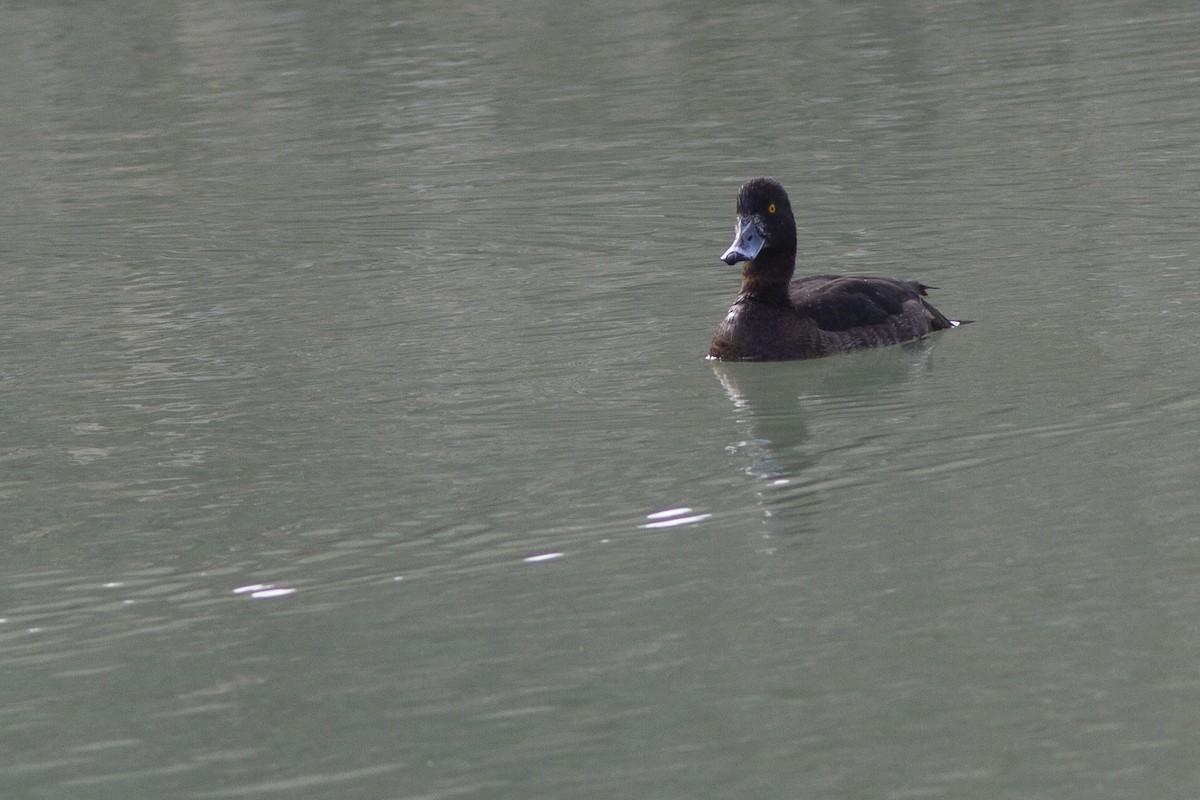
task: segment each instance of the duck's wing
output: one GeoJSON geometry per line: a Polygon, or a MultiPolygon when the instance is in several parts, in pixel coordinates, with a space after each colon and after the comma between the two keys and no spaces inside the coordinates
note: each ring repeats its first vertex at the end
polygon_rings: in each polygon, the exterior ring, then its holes
{"type": "Polygon", "coordinates": [[[821,330],[836,332],[896,322],[907,317],[914,322],[921,320],[932,330],[951,327],[951,322],[923,299],[928,287],[915,281],[884,277],[819,275],[799,278],[790,283],[789,291],[790,299],[797,312],[813,320],[821,330]]]}

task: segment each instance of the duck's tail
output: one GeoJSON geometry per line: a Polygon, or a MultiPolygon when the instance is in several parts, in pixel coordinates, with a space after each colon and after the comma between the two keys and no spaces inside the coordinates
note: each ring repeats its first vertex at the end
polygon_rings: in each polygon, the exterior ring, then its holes
{"type": "Polygon", "coordinates": [[[938,288],[931,286],[917,283],[918,292],[921,296],[921,301],[929,318],[930,326],[932,330],[940,330],[958,327],[973,322],[973,320],[954,320],[947,317],[939,311],[928,302],[924,298],[928,290],[938,288]]]}

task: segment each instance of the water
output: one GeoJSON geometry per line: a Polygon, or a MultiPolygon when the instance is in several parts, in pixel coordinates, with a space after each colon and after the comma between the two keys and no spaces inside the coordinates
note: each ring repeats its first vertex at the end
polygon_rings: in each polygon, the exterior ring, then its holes
{"type": "Polygon", "coordinates": [[[1,11],[3,87],[0,379],[7,400],[0,418],[0,658],[5,797],[839,797],[1194,797],[1199,790],[1200,432],[1197,247],[1199,14],[1187,4],[884,3],[785,8],[712,4],[113,3],[12,5],[1,11]],[[701,358],[738,280],[717,258],[729,242],[737,184],[756,173],[781,178],[799,215],[801,268],[904,275],[938,286],[936,305],[975,324],[912,346],[791,364],[713,364],[701,358]]]}

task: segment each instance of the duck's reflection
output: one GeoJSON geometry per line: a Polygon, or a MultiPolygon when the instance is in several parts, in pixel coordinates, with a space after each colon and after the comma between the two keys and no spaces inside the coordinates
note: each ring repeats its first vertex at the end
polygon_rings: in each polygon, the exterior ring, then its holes
{"type": "Polygon", "coordinates": [[[779,480],[802,471],[813,459],[801,446],[809,436],[804,407],[798,384],[809,364],[774,362],[762,364],[712,361],[712,368],[732,404],[740,438],[726,446],[730,454],[740,454],[747,474],[763,480],[779,480]]]}
{"type": "Polygon", "coordinates": [[[805,446],[810,437],[810,424],[824,414],[852,413],[860,415],[885,405],[891,389],[930,369],[934,340],[930,338],[895,347],[860,351],[812,361],[751,363],[715,361],[709,362],[732,404],[740,438],[728,446],[729,452],[741,455],[747,474],[772,486],[786,486],[817,463],[821,452],[829,448],[805,446]]]}

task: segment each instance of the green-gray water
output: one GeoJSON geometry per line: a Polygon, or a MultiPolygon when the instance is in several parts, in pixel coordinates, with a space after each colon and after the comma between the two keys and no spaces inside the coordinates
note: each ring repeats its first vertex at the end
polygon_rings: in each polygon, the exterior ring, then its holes
{"type": "Polygon", "coordinates": [[[1200,794],[1200,107],[1200,12],[1186,2],[551,3],[289,2],[13,2],[0,7],[0,299],[0,671],[0,796],[18,798],[916,798],[1193,798],[1200,794]],[[799,218],[801,270],[889,273],[932,283],[941,310],[977,322],[924,343],[806,363],[743,365],[705,362],[708,337],[737,290],[737,271],[722,264],[740,181],[764,173],[784,182],[799,218]]]}

